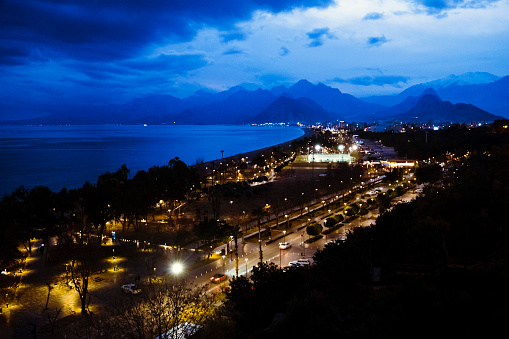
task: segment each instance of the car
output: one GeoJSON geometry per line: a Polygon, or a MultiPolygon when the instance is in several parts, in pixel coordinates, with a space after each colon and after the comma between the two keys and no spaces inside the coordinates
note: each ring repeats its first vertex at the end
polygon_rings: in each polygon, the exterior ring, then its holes
{"type": "Polygon", "coordinates": [[[184,339],[192,336],[202,328],[203,326],[192,323],[187,322],[183,322],[178,325],[170,329],[159,337],[158,335],[155,339],[171,339],[180,338],[184,339]]]}
{"type": "Polygon", "coordinates": [[[297,267],[301,267],[310,265],[310,263],[309,259],[306,258],[302,258],[295,261],[290,261],[289,264],[291,266],[297,267]]]}
{"type": "Polygon", "coordinates": [[[292,245],[288,242],[281,242],[283,243],[279,243],[279,248],[283,250],[286,249],[290,248],[291,246],[292,245]]]}
{"type": "Polygon", "coordinates": [[[210,279],[212,283],[219,283],[224,281],[227,280],[227,276],[226,274],[216,273],[210,279]]]}
{"type": "Polygon", "coordinates": [[[346,235],[342,235],[334,241],[336,241],[336,243],[344,243],[346,241],[347,237],[346,235]]]}
{"type": "Polygon", "coordinates": [[[139,294],[141,291],[141,289],[134,284],[124,284],[126,285],[122,285],[121,288],[124,293],[131,294],[139,294]]]}
{"type": "Polygon", "coordinates": [[[302,259],[298,259],[297,262],[302,265],[310,265],[310,263],[309,259],[305,258],[300,258],[302,259]]]}
{"type": "Polygon", "coordinates": [[[289,267],[292,268],[304,267],[305,266],[301,264],[296,261],[293,261],[289,262],[289,267]]]}

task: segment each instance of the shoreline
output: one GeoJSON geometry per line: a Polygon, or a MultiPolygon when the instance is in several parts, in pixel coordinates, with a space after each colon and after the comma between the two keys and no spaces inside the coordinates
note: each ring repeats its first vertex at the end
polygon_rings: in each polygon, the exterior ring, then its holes
{"type": "MultiPolygon", "coordinates": [[[[253,160],[256,156],[260,153],[279,147],[290,146],[292,142],[307,137],[311,136],[313,133],[313,129],[308,127],[300,127],[304,132],[304,134],[296,138],[274,145],[269,146],[262,148],[226,157],[221,159],[217,159],[209,161],[205,161],[198,166],[204,166],[209,167],[213,164],[235,160],[237,158],[241,158],[246,157],[253,160]]],[[[193,168],[199,165],[196,164],[194,165],[188,165],[189,168],[193,168]]]]}
{"type": "MultiPolygon", "coordinates": [[[[165,129],[159,128],[148,134],[141,126],[134,131],[140,130],[143,142],[127,141],[131,148],[125,146],[124,139],[132,129],[128,126],[115,127],[111,133],[109,126],[99,127],[97,134],[94,129],[86,126],[67,126],[52,132],[52,128],[43,128],[42,133],[36,125],[35,130],[30,127],[8,135],[4,141],[10,143],[2,150],[4,157],[13,159],[13,161],[0,166],[0,173],[4,174],[0,182],[0,198],[10,195],[21,186],[29,190],[39,186],[47,187],[56,194],[65,188],[69,190],[80,188],[86,181],[95,184],[99,176],[107,172],[112,173],[119,169],[121,164],[126,164],[133,176],[140,170],[146,171],[153,166],[164,166],[177,155],[172,155],[172,149],[176,149],[180,146],[173,146],[171,139],[188,131],[184,129],[177,134],[166,137],[165,129]],[[33,147],[18,146],[19,143],[29,139],[34,135],[40,136],[44,142],[38,143],[33,147]],[[83,137],[69,145],[65,144],[69,134],[75,131],[82,133],[83,137]],[[53,153],[58,152],[57,161],[48,161],[53,153]],[[164,138],[162,143],[152,141],[161,134],[164,138]],[[65,156],[70,158],[61,166],[57,166],[65,156]],[[33,171],[34,163],[43,170],[33,171]],[[40,148],[44,152],[36,152],[35,148],[40,148]],[[153,160],[168,159],[159,163],[153,160]],[[48,154],[51,156],[42,158],[42,154],[48,154]],[[141,148],[132,148],[139,145],[141,148]],[[118,162],[118,166],[112,166],[118,162]]],[[[241,148],[235,144],[243,144],[243,132],[226,136],[236,136],[227,147],[232,149],[231,155],[222,159],[215,152],[211,153],[210,148],[205,146],[204,154],[199,148],[190,148],[183,151],[188,157],[180,158],[189,168],[198,168],[192,158],[197,155],[207,156],[209,160],[202,160],[206,167],[213,163],[217,166],[222,160],[231,162],[243,156],[253,159],[256,155],[278,146],[286,148],[288,144],[310,134],[309,130],[302,126],[292,126],[292,132],[288,134],[288,139],[280,138],[283,142],[260,148],[248,142],[241,148]]],[[[212,133],[216,128],[212,128],[206,136],[210,146],[222,138],[221,132],[214,137],[212,133]]],[[[258,137],[248,130],[249,136],[253,135],[253,140],[265,140],[264,131],[258,137]]],[[[268,131],[269,138],[273,135],[268,131]]],[[[226,127],[227,132],[232,128],[226,127]]]]}

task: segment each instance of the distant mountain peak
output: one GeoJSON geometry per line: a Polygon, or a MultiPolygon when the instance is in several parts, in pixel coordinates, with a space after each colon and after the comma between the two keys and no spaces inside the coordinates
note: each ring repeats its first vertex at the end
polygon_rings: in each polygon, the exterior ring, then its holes
{"type": "Polygon", "coordinates": [[[246,90],[243,86],[239,85],[235,85],[237,86],[234,86],[228,89],[227,92],[233,93],[241,91],[246,91],[246,90]]]}
{"type": "Polygon", "coordinates": [[[424,90],[420,96],[421,97],[428,95],[434,96],[438,98],[440,98],[438,94],[435,89],[431,88],[428,88],[424,90]]]}
{"type": "Polygon", "coordinates": [[[481,84],[488,83],[496,81],[501,78],[491,73],[485,72],[468,72],[458,75],[459,76],[452,74],[444,78],[433,81],[431,83],[439,84],[443,87],[466,85],[475,84],[481,84]]]}
{"type": "Polygon", "coordinates": [[[342,93],[339,89],[335,88],[331,88],[330,86],[325,85],[322,83],[318,83],[316,86],[316,88],[323,90],[327,90],[328,88],[328,90],[332,89],[340,93],[342,93]]]}
{"type": "Polygon", "coordinates": [[[213,94],[209,92],[202,89],[198,90],[192,95],[199,96],[206,96],[211,95],[213,94]]]}
{"type": "Polygon", "coordinates": [[[276,123],[285,122],[290,123],[309,122],[313,123],[319,121],[333,120],[333,117],[319,105],[311,99],[302,97],[303,98],[294,99],[285,95],[279,97],[261,113],[249,120],[256,123],[264,123],[269,122],[276,123]]]}
{"type": "Polygon", "coordinates": [[[289,88],[292,91],[297,91],[299,92],[304,91],[308,91],[313,90],[315,86],[310,82],[308,80],[302,79],[295,84],[289,88]]]}

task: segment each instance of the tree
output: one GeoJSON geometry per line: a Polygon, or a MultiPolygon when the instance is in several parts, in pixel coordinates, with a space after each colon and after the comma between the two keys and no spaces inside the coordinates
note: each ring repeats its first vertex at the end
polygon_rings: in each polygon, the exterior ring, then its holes
{"type": "Polygon", "coordinates": [[[336,214],[338,215],[334,216],[334,220],[335,219],[337,223],[341,222],[345,219],[344,218],[343,214],[336,214]]]}
{"type": "Polygon", "coordinates": [[[330,228],[336,225],[337,224],[337,220],[333,217],[328,217],[330,218],[327,218],[325,223],[325,227],[330,228]]]}
{"type": "Polygon", "coordinates": [[[323,227],[322,225],[316,222],[312,222],[306,227],[306,231],[308,235],[312,236],[316,236],[322,233],[323,227]]]}
{"type": "MultiPolygon", "coordinates": [[[[23,187],[19,187],[10,195],[4,197],[1,202],[0,230],[3,234],[2,238],[6,243],[1,250],[2,252],[14,254],[19,252],[17,249],[18,243],[21,242],[30,256],[32,247],[31,240],[36,233],[36,226],[29,220],[28,201],[29,191],[23,187]],[[10,240],[4,240],[4,237],[10,240]]],[[[7,256],[3,258],[7,260],[7,256]]]]}
{"type": "Polygon", "coordinates": [[[359,211],[360,210],[358,205],[356,203],[352,203],[354,204],[349,205],[344,208],[343,213],[347,216],[352,216],[356,215],[359,211]]]}
{"type": "Polygon", "coordinates": [[[385,174],[385,176],[384,181],[386,182],[390,182],[390,183],[402,180],[404,172],[404,170],[400,168],[392,168],[390,171],[385,174]]]}
{"type": "Polygon", "coordinates": [[[48,187],[40,186],[35,186],[29,193],[26,200],[27,204],[26,211],[28,215],[28,221],[32,228],[37,229],[40,233],[43,239],[45,246],[45,252],[46,260],[49,260],[49,253],[50,245],[49,238],[56,234],[57,219],[56,216],[56,196],[48,187]]]}
{"type": "Polygon", "coordinates": [[[433,183],[441,179],[442,175],[442,167],[438,164],[435,163],[426,165],[420,162],[415,171],[415,177],[418,184],[427,183],[433,183]]]}
{"type": "Polygon", "coordinates": [[[214,299],[201,288],[190,288],[179,278],[164,278],[158,282],[140,286],[142,294],[120,296],[105,307],[104,312],[91,314],[86,317],[82,317],[68,326],[57,327],[54,337],[97,338],[105,338],[118,339],[123,338],[152,339],[157,337],[167,339],[171,338],[182,339],[191,332],[201,332],[203,324],[211,320],[216,314],[217,306],[213,305],[214,299]]]}
{"type": "Polygon", "coordinates": [[[81,314],[87,314],[87,303],[89,279],[92,272],[96,271],[100,253],[100,241],[95,243],[90,241],[89,234],[87,233],[68,235],[62,244],[70,260],[70,264],[67,268],[67,277],[72,284],[75,290],[79,295],[81,306],[81,314]]]}
{"type": "MultiPolygon", "coordinates": [[[[24,236],[17,224],[15,223],[21,221],[16,218],[11,207],[11,205],[7,200],[7,196],[0,203],[0,263],[1,267],[5,267],[17,257],[20,253],[18,247],[19,242],[24,242],[26,238],[29,240],[31,236],[24,236]]],[[[28,248],[31,249],[30,240],[28,242],[28,248]]]]}

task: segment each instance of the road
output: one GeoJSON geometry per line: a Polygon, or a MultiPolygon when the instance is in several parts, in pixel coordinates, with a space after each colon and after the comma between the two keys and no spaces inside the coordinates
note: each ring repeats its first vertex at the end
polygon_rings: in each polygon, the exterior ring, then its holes
{"type": "MultiPolygon", "coordinates": [[[[287,231],[286,235],[282,238],[269,244],[263,241],[262,249],[264,262],[271,262],[282,267],[288,266],[290,261],[296,260],[300,258],[308,258],[312,260],[314,253],[319,249],[323,248],[327,242],[345,235],[352,231],[354,227],[365,227],[374,223],[378,215],[378,210],[370,210],[368,214],[358,218],[319,240],[307,245],[302,241],[308,238],[304,228],[297,230],[301,227],[308,224],[308,222],[293,225],[293,227],[287,231]],[[284,250],[280,250],[278,244],[284,241],[289,242],[293,245],[288,249],[284,250]]],[[[220,291],[220,287],[214,284],[210,284],[210,277],[216,273],[223,273],[231,277],[236,276],[235,261],[235,256],[233,252],[217,261],[195,270],[186,274],[186,280],[190,283],[196,286],[207,284],[210,286],[209,291],[212,292],[220,291]]],[[[243,275],[250,274],[252,267],[259,263],[259,249],[257,237],[252,237],[245,243],[238,243],[239,255],[238,274],[243,275]]],[[[418,195],[410,189],[403,195],[395,199],[393,203],[408,202],[415,198],[418,195]]],[[[323,218],[331,214],[326,209],[323,214],[311,219],[323,224],[323,218]]],[[[281,232],[276,236],[280,237],[282,230],[272,230],[273,234],[276,232],[281,232]]],[[[382,191],[386,191],[390,187],[382,187],[382,191]]],[[[332,212],[335,214],[340,212],[342,208],[332,212]]],[[[364,200],[354,200],[362,203],[364,200]]]]}

